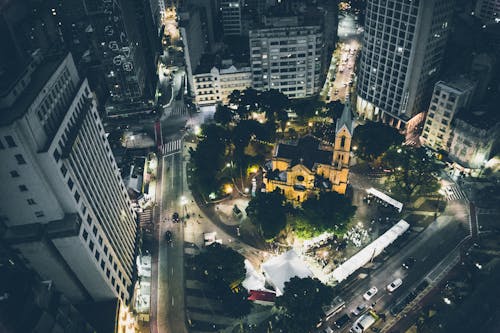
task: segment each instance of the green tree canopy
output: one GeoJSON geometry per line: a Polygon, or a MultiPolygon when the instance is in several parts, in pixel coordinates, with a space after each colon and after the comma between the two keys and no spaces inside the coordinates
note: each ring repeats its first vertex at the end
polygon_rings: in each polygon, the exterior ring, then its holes
{"type": "Polygon", "coordinates": [[[247,300],[248,294],[246,288],[240,287],[238,292],[234,292],[230,287],[233,282],[241,280],[245,277],[246,271],[244,264],[244,257],[240,254],[232,249],[218,243],[214,243],[207,247],[205,252],[201,252],[193,258],[193,263],[203,279],[209,283],[216,292],[221,302],[222,307],[225,313],[233,317],[241,317],[251,312],[252,304],[247,300]]]}
{"type": "Polygon", "coordinates": [[[439,188],[438,175],[441,168],[433,156],[427,153],[424,148],[417,148],[409,146],[393,146],[382,156],[382,163],[387,167],[394,170],[389,180],[391,191],[402,199],[403,201],[408,202],[415,196],[426,195],[433,193],[439,188]]]}
{"type": "MultiPolygon", "coordinates": [[[[309,198],[302,203],[302,208],[310,228],[313,229],[308,231],[313,233],[315,235],[326,231],[333,232],[344,232],[348,222],[350,221],[356,211],[356,207],[352,205],[348,198],[336,192],[322,192],[318,198],[313,197],[309,198]]],[[[301,224],[300,226],[303,232],[307,232],[306,225],[301,224]]]]}
{"type": "Polygon", "coordinates": [[[224,126],[227,126],[232,120],[233,122],[234,112],[230,108],[224,105],[223,105],[218,104],[216,110],[214,114],[214,121],[224,126]]]}
{"type": "Polygon", "coordinates": [[[218,174],[225,164],[225,159],[226,149],[229,143],[229,132],[221,126],[213,124],[202,127],[203,138],[202,139],[197,146],[196,149],[191,151],[192,161],[195,168],[195,176],[197,179],[197,183],[200,187],[200,190],[206,194],[217,191],[219,187],[218,180],[218,174]]]}
{"type": "Polygon", "coordinates": [[[403,136],[398,131],[398,130],[385,124],[377,122],[368,122],[364,125],[357,126],[354,132],[353,142],[352,146],[357,148],[355,152],[357,156],[367,161],[373,161],[376,159],[389,149],[392,145],[400,145],[403,141],[403,136]]]}
{"type": "Polygon", "coordinates": [[[214,243],[206,247],[206,251],[200,253],[194,257],[194,262],[197,268],[202,274],[208,282],[223,282],[224,285],[229,288],[230,284],[245,277],[246,271],[244,264],[244,258],[241,254],[226,246],[216,243],[214,243]]]}
{"type": "Polygon", "coordinates": [[[341,101],[337,100],[336,101],[332,101],[326,104],[327,110],[327,115],[333,119],[336,120],[340,118],[342,114],[344,108],[344,104],[341,101]]]}
{"type": "Polygon", "coordinates": [[[260,105],[262,109],[266,114],[266,118],[269,120],[273,120],[276,119],[277,114],[286,109],[290,104],[290,102],[287,96],[275,89],[271,89],[263,92],[260,95],[260,105]]]}
{"type": "Polygon", "coordinates": [[[281,230],[286,226],[286,210],[285,203],[286,201],[284,195],[277,188],[275,191],[266,193],[258,192],[256,196],[251,199],[245,211],[253,223],[257,225],[266,239],[271,239],[278,235],[281,230]]]}
{"type": "Polygon", "coordinates": [[[276,305],[284,310],[284,318],[282,322],[283,327],[287,333],[299,333],[310,332],[313,327],[322,316],[322,307],[330,303],[333,298],[334,293],[332,288],[321,283],[318,279],[293,277],[289,281],[285,283],[283,295],[276,298],[276,305]]]}

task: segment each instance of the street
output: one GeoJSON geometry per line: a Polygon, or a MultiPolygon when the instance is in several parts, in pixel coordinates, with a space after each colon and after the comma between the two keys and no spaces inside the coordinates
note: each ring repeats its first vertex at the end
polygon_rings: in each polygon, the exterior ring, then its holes
{"type": "Polygon", "coordinates": [[[392,316],[388,311],[418,285],[428,274],[468,234],[468,218],[467,205],[462,201],[450,202],[444,213],[432,224],[408,243],[403,245],[396,253],[384,262],[382,266],[372,272],[364,279],[350,279],[342,289],[340,296],[346,301],[346,309],[328,321],[328,325],[332,326],[333,322],[344,313],[348,313],[351,317],[350,323],[342,330],[347,332],[358,317],[350,314],[359,304],[366,304],[368,308],[374,303],[374,310],[378,313],[385,313],[388,320],[392,316]],[[403,284],[392,293],[387,293],[386,286],[397,278],[402,278],[403,284]],[[378,292],[370,301],[365,301],[361,296],[374,285],[378,288],[378,292]],[[402,269],[402,263],[409,257],[416,258],[416,264],[408,270],[402,269]]]}

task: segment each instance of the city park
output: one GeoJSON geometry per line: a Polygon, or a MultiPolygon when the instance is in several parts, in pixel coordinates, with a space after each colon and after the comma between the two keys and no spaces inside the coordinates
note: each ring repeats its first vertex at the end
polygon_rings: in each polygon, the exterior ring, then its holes
{"type": "MultiPolygon", "coordinates": [[[[271,192],[265,190],[266,174],[270,172],[269,163],[276,142],[293,142],[305,136],[311,136],[325,142],[332,142],[335,135],[335,126],[345,107],[340,101],[326,103],[315,100],[292,101],[276,90],[261,92],[250,88],[230,94],[230,105],[218,105],[213,122],[203,125],[199,134],[193,139],[198,145],[190,150],[191,158],[189,166],[190,185],[199,205],[214,212],[220,207],[238,202],[240,206],[234,205],[231,218],[238,221],[242,242],[286,258],[288,265],[303,266],[284,281],[264,285],[277,291],[273,302],[279,314],[274,324],[290,333],[309,331],[321,316],[323,306],[330,303],[335,293],[335,283],[326,283],[324,277],[330,275],[358,251],[377,235],[390,233],[402,216],[401,211],[366,191],[368,185],[351,182],[345,194],[319,189],[300,203],[289,199],[278,189],[271,192]],[[299,253],[301,259],[295,258],[296,254],[290,255],[291,248],[299,253]],[[357,206],[353,204],[355,197],[361,198],[357,206]]],[[[382,123],[360,122],[355,128],[352,140],[350,172],[356,172],[356,179],[369,180],[371,175],[377,175],[377,187],[391,196],[375,191],[395,202],[410,206],[420,197],[438,197],[440,164],[426,150],[402,144],[405,138],[396,130],[382,123]]],[[[201,279],[211,284],[220,294],[220,301],[229,316],[241,318],[250,313],[252,308],[243,281],[248,272],[245,257],[228,246],[214,243],[192,259],[201,279]]],[[[265,266],[277,256],[260,266],[268,278],[273,268],[265,266]]]]}

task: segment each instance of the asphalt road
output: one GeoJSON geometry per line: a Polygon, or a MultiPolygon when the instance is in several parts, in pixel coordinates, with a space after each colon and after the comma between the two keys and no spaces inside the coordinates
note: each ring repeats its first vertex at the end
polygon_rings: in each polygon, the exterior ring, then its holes
{"type": "Polygon", "coordinates": [[[457,201],[449,204],[443,215],[438,218],[438,222],[433,223],[416,237],[400,248],[377,269],[372,271],[365,279],[350,279],[345,282],[340,295],[346,302],[346,308],[336,316],[331,319],[328,324],[332,327],[334,321],[345,313],[350,313],[351,321],[341,331],[347,332],[358,317],[351,315],[352,311],[359,305],[363,303],[369,306],[376,302],[374,308],[377,313],[386,313],[388,320],[391,316],[388,311],[420,283],[425,277],[450,251],[454,249],[461,240],[468,234],[468,218],[467,207],[464,202],[457,201]],[[397,278],[401,278],[404,283],[393,293],[386,292],[386,286],[397,278]],[[378,287],[378,292],[370,301],[365,301],[361,296],[372,286],[378,287]],[[401,265],[409,257],[413,257],[417,260],[413,267],[408,270],[404,270],[401,265]]]}
{"type": "MultiPolygon", "coordinates": [[[[185,325],[184,284],[184,275],[183,250],[184,236],[182,223],[174,223],[172,220],[172,214],[177,211],[182,217],[182,210],[181,199],[184,190],[183,185],[183,178],[182,157],[180,153],[175,153],[163,157],[161,196],[161,205],[160,203],[161,214],[160,218],[161,222],[159,237],[158,283],[157,298],[157,322],[158,332],[165,332],[178,333],[187,332],[185,325]],[[173,233],[173,240],[170,244],[166,241],[165,236],[168,229],[173,233]]],[[[152,296],[156,292],[152,290],[152,296]]]]}

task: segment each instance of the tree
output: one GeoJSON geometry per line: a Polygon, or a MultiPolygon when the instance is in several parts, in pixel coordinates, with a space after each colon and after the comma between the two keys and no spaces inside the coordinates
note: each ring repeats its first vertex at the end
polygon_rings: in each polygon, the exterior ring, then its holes
{"type": "Polygon", "coordinates": [[[288,97],[282,93],[275,89],[271,89],[261,93],[260,96],[261,107],[266,114],[266,119],[274,121],[275,118],[276,120],[276,116],[280,111],[284,111],[290,104],[288,97]]]}
{"type": "Polygon", "coordinates": [[[224,105],[218,105],[214,114],[214,121],[224,126],[226,126],[232,121],[234,116],[234,112],[228,107],[224,105]]]}
{"type": "Polygon", "coordinates": [[[439,188],[438,175],[440,168],[433,156],[427,154],[425,148],[417,148],[409,146],[393,146],[382,156],[382,163],[393,171],[389,181],[391,192],[402,198],[404,202],[409,202],[412,197],[434,193],[439,188]]]}
{"type": "Polygon", "coordinates": [[[330,303],[333,297],[333,288],[322,284],[318,279],[312,278],[304,278],[294,277],[284,284],[284,292],[282,296],[277,297],[276,302],[276,306],[280,307],[284,312],[284,317],[282,323],[283,327],[287,333],[300,333],[309,332],[322,316],[322,307],[330,303]]]}
{"type": "Polygon", "coordinates": [[[218,243],[214,243],[206,247],[206,251],[200,253],[194,257],[194,263],[197,269],[208,282],[215,283],[213,282],[222,283],[225,287],[229,288],[230,284],[245,277],[246,271],[244,263],[244,257],[239,253],[230,248],[218,243]]]}
{"type": "Polygon", "coordinates": [[[376,122],[368,122],[364,125],[361,125],[356,128],[353,139],[353,146],[356,147],[356,155],[365,160],[372,162],[394,145],[400,145],[403,141],[403,136],[398,131],[398,130],[385,124],[376,122]]]}
{"type": "Polygon", "coordinates": [[[258,192],[256,196],[251,199],[246,209],[246,212],[252,222],[258,226],[261,232],[266,239],[271,239],[277,236],[282,229],[286,226],[286,209],[285,205],[286,199],[279,189],[274,190],[276,191],[266,193],[258,192]]]}
{"type": "Polygon", "coordinates": [[[345,105],[338,100],[335,101],[332,101],[326,104],[328,116],[335,120],[339,119],[341,116],[345,105]]]}
{"type": "Polygon", "coordinates": [[[196,150],[191,150],[192,161],[194,165],[195,172],[194,174],[201,191],[207,193],[216,192],[220,186],[218,183],[218,174],[225,164],[225,159],[226,149],[229,143],[229,132],[221,126],[213,124],[202,127],[203,138],[197,146],[196,150]]]}
{"type": "Polygon", "coordinates": [[[241,98],[241,105],[247,107],[248,111],[251,112],[255,111],[258,109],[260,100],[259,97],[259,92],[256,90],[252,88],[246,88],[243,92],[241,98]]]}
{"type": "Polygon", "coordinates": [[[304,233],[308,232],[316,235],[325,232],[344,232],[348,223],[352,218],[356,210],[356,207],[352,205],[348,198],[336,192],[324,192],[320,194],[319,198],[313,197],[309,198],[302,203],[302,208],[305,216],[311,229],[307,230],[305,225],[300,226],[303,230],[304,233]]]}
{"type": "Polygon", "coordinates": [[[232,249],[218,243],[214,243],[207,247],[205,252],[202,252],[193,258],[193,263],[203,279],[210,283],[221,302],[222,307],[225,313],[233,317],[241,317],[248,314],[251,311],[252,305],[247,299],[248,293],[246,289],[242,287],[237,291],[233,291],[230,287],[233,283],[241,280],[245,277],[246,271],[244,263],[244,257],[240,254],[232,249]]]}
{"type": "Polygon", "coordinates": [[[242,95],[240,90],[234,90],[229,94],[228,99],[230,104],[240,105],[242,95]]]}

